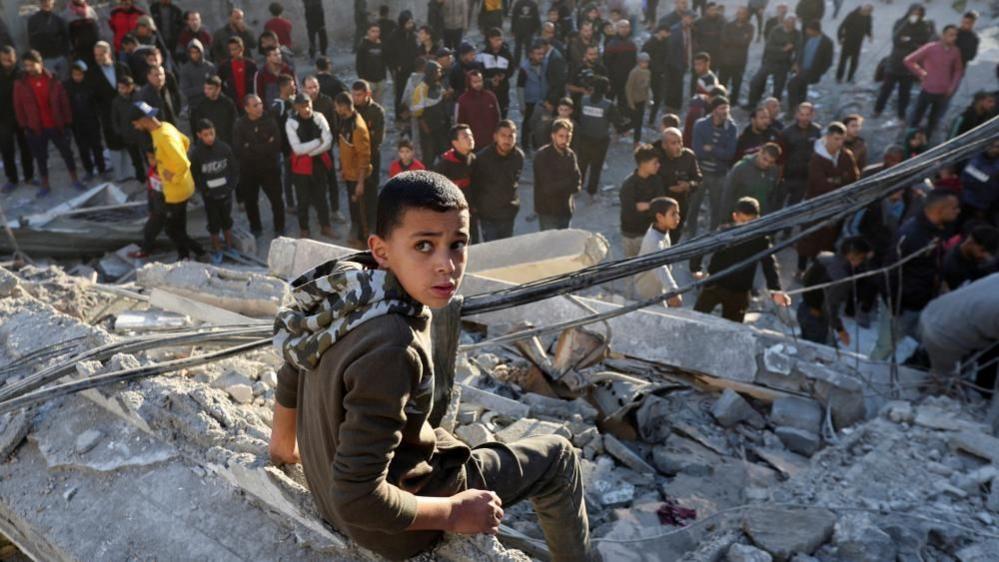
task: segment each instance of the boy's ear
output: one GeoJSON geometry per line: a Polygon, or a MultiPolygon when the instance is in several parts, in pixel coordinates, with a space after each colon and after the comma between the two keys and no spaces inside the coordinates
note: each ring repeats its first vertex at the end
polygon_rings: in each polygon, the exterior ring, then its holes
{"type": "Polygon", "coordinates": [[[381,269],[387,269],[389,264],[388,247],[387,242],[379,236],[373,234],[368,237],[368,247],[377,263],[381,269]]]}

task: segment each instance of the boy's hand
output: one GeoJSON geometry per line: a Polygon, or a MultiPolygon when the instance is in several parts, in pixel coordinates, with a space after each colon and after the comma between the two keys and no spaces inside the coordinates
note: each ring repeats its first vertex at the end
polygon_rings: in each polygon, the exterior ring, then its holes
{"type": "Polygon", "coordinates": [[[667,300],[668,306],[674,308],[678,308],[682,307],[683,301],[681,295],[677,295],[667,300]]]}
{"type": "Polygon", "coordinates": [[[498,531],[499,526],[504,514],[500,498],[493,491],[470,489],[450,497],[451,511],[449,518],[448,531],[461,534],[476,534],[485,533],[495,535],[498,531]]]}
{"type": "Polygon", "coordinates": [[[849,333],[845,330],[840,330],[838,333],[839,340],[844,347],[849,347],[851,342],[849,333]]]}
{"type": "Polygon", "coordinates": [[[791,304],[791,297],[782,291],[778,291],[773,293],[771,297],[773,302],[777,305],[781,307],[788,308],[791,304]]]}

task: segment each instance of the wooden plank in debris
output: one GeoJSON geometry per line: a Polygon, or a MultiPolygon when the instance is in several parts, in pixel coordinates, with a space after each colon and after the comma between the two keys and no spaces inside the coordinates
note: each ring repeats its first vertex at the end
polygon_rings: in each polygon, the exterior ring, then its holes
{"type": "Polygon", "coordinates": [[[274,321],[267,319],[256,319],[218,307],[181,296],[159,288],[153,288],[149,298],[149,304],[161,309],[188,316],[193,319],[219,326],[255,324],[269,324],[274,321]]]}

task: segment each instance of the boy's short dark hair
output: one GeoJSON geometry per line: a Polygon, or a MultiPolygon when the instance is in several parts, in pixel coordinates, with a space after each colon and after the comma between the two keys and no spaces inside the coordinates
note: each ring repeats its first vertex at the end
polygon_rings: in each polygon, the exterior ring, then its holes
{"type": "Polygon", "coordinates": [[[26,61],[38,63],[41,63],[43,59],[39,51],[32,49],[25,52],[22,56],[22,61],[26,61]]]}
{"type": "Polygon", "coordinates": [[[493,27],[488,30],[486,34],[486,38],[489,39],[496,37],[502,37],[503,33],[501,29],[497,27],[493,27]]]}
{"type": "Polygon", "coordinates": [[[767,154],[775,159],[779,159],[782,154],[782,148],[778,143],[774,142],[767,142],[761,147],[760,151],[767,154]]]}
{"type": "Polygon", "coordinates": [[[404,148],[409,148],[407,149],[413,150],[413,145],[410,139],[403,137],[396,143],[397,150],[404,148]]]}
{"type": "Polygon", "coordinates": [[[652,199],[650,202],[650,212],[653,217],[661,214],[666,215],[673,208],[679,208],[679,204],[677,200],[670,197],[661,196],[652,199]]]}
{"type": "Polygon", "coordinates": [[[202,118],[197,121],[196,126],[196,132],[199,133],[205,130],[212,129],[216,129],[212,121],[206,118],[202,118]]]}
{"type": "Polygon", "coordinates": [[[278,76],[277,85],[279,89],[295,81],[295,79],[292,75],[288,74],[282,74],[278,76]]]}
{"type": "Polygon", "coordinates": [[[752,197],[741,197],[736,203],[733,212],[748,216],[756,217],[760,216],[760,204],[758,200],[752,197]]]}
{"type": "Polygon", "coordinates": [[[923,205],[925,209],[937,206],[949,198],[957,198],[957,195],[953,192],[949,190],[940,188],[936,188],[927,193],[924,199],[923,205]]]}
{"type": "Polygon", "coordinates": [[[222,82],[221,78],[217,75],[209,75],[205,80],[204,85],[210,85],[218,87],[222,87],[222,82]]]}
{"type": "Polygon", "coordinates": [[[609,89],[610,84],[608,78],[599,75],[595,75],[590,82],[590,86],[594,94],[605,95],[609,89]]]}
{"type": "Polygon", "coordinates": [[[129,44],[138,44],[138,40],[136,36],[130,32],[125,35],[122,39],[121,43],[122,45],[129,44]]]}
{"type": "Polygon", "coordinates": [[[379,15],[384,17],[388,15],[390,10],[388,6],[383,4],[379,6],[378,11],[379,15]]]}
{"type": "Polygon", "coordinates": [[[471,128],[468,124],[460,123],[451,127],[449,134],[449,140],[452,142],[458,139],[461,131],[466,130],[471,133],[471,128]]]}
{"type": "Polygon", "coordinates": [[[853,113],[848,115],[843,118],[842,123],[845,126],[849,126],[851,123],[859,121],[861,122],[865,119],[860,114],[853,113]]]}
{"type": "Polygon", "coordinates": [[[124,84],[129,85],[134,85],[135,83],[134,79],[129,75],[123,74],[118,77],[117,82],[118,85],[124,84]]]}
{"type": "Polygon", "coordinates": [[[635,149],[633,153],[636,164],[640,166],[644,163],[654,159],[658,159],[658,155],[656,149],[650,144],[642,143],[635,149]]]}
{"type": "Polygon", "coordinates": [[[353,82],[351,87],[352,91],[363,92],[371,92],[371,87],[368,81],[361,79],[359,79],[353,82]]]}
{"type": "Polygon", "coordinates": [[[241,37],[237,36],[231,36],[227,41],[227,45],[238,45],[241,49],[244,48],[244,42],[241,37]]]}
{"type": "Polygon", "coordinates": [[[835,134],[846,135],[846,127],[840,122],[835,121],[828,124],[825,130],[826,134],[835,134]]]}
{"type": "Polygon", "coordinates": [[[969,10],[963,14],[962,18],[972,19],[977,21],[979,18],[979,13],[975,10],[969,10]]]}
{"type": "Polygon", "coordinates": [[[328,56],[324,55],[323,56],[317,57],[315,65],[317,71],[323,71],[321,72],[329,71],[331,67],[331,60],[328,56]]]}
{"type": "Polygon", "coordinates": [[[405,211],[412,209],[423,209],[441,212],[468,210],[468,204],[462,191],[448,178],[435,172],[421,170],[401,173],[390,179],[382,188],[378,197],[375,234],[386,240],[395,228],[401,225],[405,211]]]}
{"type": "Polygon", "coordinates": [[[274,51],[279,51],[279,47],[275,45],[270,45],[261,49],[261,53],[265,56],[263,57],[267,57],[274,51]]]}
{"type": "Polygon", "coordinates": [[[840,252],[844,255],[856,253],[863,254],[869,254],[872,250],[871,244],[867,240],[860,236],[855,236],[844,239],[841,243],[840,248],[840,252]]]}
{"type": "Polygon", "coordinates": [[[986,224],[982,224],[974,228],[970,233],[969,237],[977,244],[990,254],[995,254],[999,248],[999,229],[986,224]]]}
{"type": "Polygon", "coordinates": [[[0,54],[8,55],[8,56],[12,55],[16,55],[16,52],[12,45],[5,45],[2,47],[0,47],[0,54]]]}
{"type": "Polygon", "coordinates": [[[669,113],[664,113],[661,119],[661,128],[680,128],[680,119],[677,114],[669,113]]]}
{"type": "Polygon", "coordinates": [[[500,129],[509,129],[513,131],[513,132],[517,132],[518,128],[514,121],[510,119],[503,119],[497,124],[496,128],[497,132],[500,129]]]}
{"type": "Polygon", "coordinates": [[[711,61],[711,57],[709,53],[701,51],[694,54],[693,59],[694,62],[700,61],[708,63],[712,62],[711,61]]]}
{"type": "Polygon", "coordinates": [[[270,14],[275,17],[279,16],[283,13],[284,9],[283,5],[278,2],[272,2],[268,8],[270,14]]]}

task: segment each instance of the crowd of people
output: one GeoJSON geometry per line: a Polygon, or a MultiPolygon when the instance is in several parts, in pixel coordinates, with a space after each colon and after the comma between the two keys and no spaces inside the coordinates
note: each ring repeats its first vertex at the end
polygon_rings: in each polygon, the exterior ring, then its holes
{"type": "MultiPolygon", "coordinates": [[[[164,229],[183,258],[193,255],[219,261],[232,241],[233,205],[238,202],[254,234],[261,235],[260,191],[270,202],[274,235],[285,233],[285,212],[297,216],[300,236],[308,238],[313,215],[324,237],[335,237],[334,224],[350,223],[348,242],[363,248],[374,225],[387,127],[394,127],[398,138],[387,174],[427,168],[442,173],[464,191],[470,203],[472,243],[512,236],[520,205],[518,186],[526,164],[532,165],[536,221],[542,230],[569,227],[578,193],[597,198],[612,138],[630,136],[636,166],[620,187],[622,246],[626,257],[656,251],[702,231],[728,228],[781,208],[828,193],[926,150],[979,47],[974,10],[939,30],[918,3],[891,25],[891,52],[878,63],[874,78],[882,82],[872,114],[880,117],[897,88],[897,113],[909,125],[902,144],[890,146],[879,163],[867,153],[862,114],[836,115],[821,125],[807,94],[839,57],[835,80],[855,81],[863,41],[874,37],[875,8],[867,3],[847,12],[829,38],[824,1],[802,0],[792,6],[751,2],[728,17],[723,3],[677,0],[661,18],[655,1],[640,15],[619,2],[574,2],[431,0],[423,24],[405,9],[394,18],[386,5],[369,15],[365,1],[355,2],[354,81],[348,85],[333,73],[322,2],[305,0],[307,51],[315,71],[297,72],[292,22],[276,1],[261,32],[251,30],[241,9],[232,9],[225,24],[213,32],[203,27],[201,15],[167,0],[154,0],[147,10],[131,0],[121,0],[103,17],[85,0],[69,0],[58,13],[52,0],[38,0],[38,11],[27,18],[28,48],[19,56],[5,24],[0,33],[0,130],[7,194],[23,183],[36,184],[38,198],[49,195],[48,144],[55,145],[76,188],[83,189],[98,175],[120,181],[135,177],[148,185],[150,217],[139,257],[149,256],[159,232],[164,229]],[[187,204],[197,192],[204,201],[212,247],[207,253],[186,231],[187,204]],[[741,99],[749,121],[737,125],[731,110],[741,99]],[[763,43],[761,60],[752,69],[749,52],[754,41],[763,43]],[[481,43],[469,32],[476,6],[481,43]],[[341,184],[347,195],[349,219],[340,212],[341,184]],[[910,111],[910,91],[918,81],[919,95],[910,111]],[[85,174],[77,173],[73,142],[85,174]]],[[[899,336],[914,333],[917,315],[942,285],[953,288],[995,267],[998,145],[966,162],[945,166],[926,184],[905,189],[843,222],[817,230],[797,243],[797,278],[812,286],[892,263],[938,239],[934,256],[904,262],[899,289],[866,281],[848,296],[809,294],[798,304],[798,319],[808,340],[848,342],[837,307],[841,303],[864,324],[883,301],[882,336],[873,356],[887,358],[899,336]]],[[[705,287],[694,308],[707,312],[721,304],[725,318],[742,322],[753,289],[754,267],[705,287]]],[[[968,131],[996,115],[996,93],[981,91],[948,129],[948,138],[968,131]]],[[[716,252],[702,273],[700,260],[690,263],[696,277],[724,270],[772,243],[766,239],[716,252]]],[[[647,296],[676,287],[666,267],[636,280],[635,294],[647,296]]],[[[775,303],[787,306],[775,260],[761,262],[775,303]]]]}

